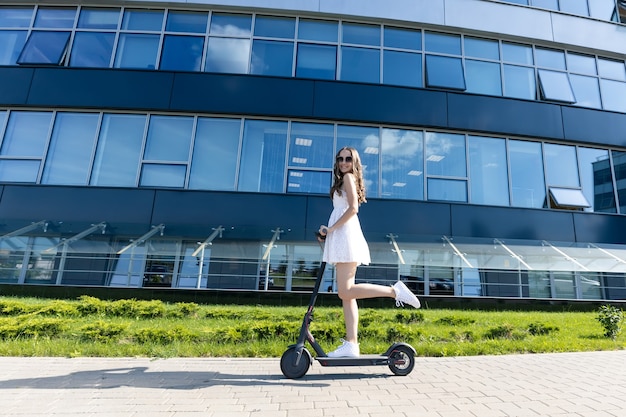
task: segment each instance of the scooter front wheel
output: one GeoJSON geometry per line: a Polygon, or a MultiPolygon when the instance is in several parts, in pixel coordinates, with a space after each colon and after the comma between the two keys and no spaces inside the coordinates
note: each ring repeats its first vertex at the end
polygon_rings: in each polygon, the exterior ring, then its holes
{"type": "Polygon", "coordinates": [[[306,374],[312,362],[312,358],[310,353],[307,349],[303,348],[298,363],[296,364],[298,354],[295,345],[287,349],[282,355],[280,363],[281,370],[284,376],[291,379],[296,379],[300,378],[306,374]]]}
{"type": "Polygon", "coordinates": [[[395,375],[404,376],[408,375],[413,369],[415,364],[415,360],[413,351],[409,347],[405,346],[398,346],[389,354],[389,368],[395,375]]]}

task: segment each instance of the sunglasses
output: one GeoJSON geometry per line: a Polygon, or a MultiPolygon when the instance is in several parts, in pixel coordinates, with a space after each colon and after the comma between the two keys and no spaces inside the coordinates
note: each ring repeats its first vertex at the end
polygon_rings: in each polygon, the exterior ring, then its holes
{"type": "Polygon", "coordinates": [[[348,156],[344,158],[345,157],[339,156],[336,158],[336,162],[339,163],[344,162],[344,160],[348,163],[352,162],[353,160],[352,156],[348,156]]]}

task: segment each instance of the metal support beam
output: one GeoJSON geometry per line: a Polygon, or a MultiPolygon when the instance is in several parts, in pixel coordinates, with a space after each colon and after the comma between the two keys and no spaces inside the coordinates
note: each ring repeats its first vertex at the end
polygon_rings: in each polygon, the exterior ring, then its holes
{"type": "Polygon", "coordinates": [[[27,233],[40,227],[42,227],[44,233],[47,232],[47,228],[49,224],[49,222],[45,220],[40,221],[14,231],[6,234],[2,236],[0,236],[0,240],[7,239],[16,236],[21,236],[27,233]]]}
{"type": "Polygon", "coordinates": [[[390,233],[390,234],[386,235],[386,237],[390,239],[390,244],[392,244],[394,248],[394,249],[391,250],[396,253],[401,264],[405,264],[406,263],[402,255],[403,250],[400,249],[395,239],[395,238],[399,236],[390,233]]]}
{"type": "Polygon", "coordinates": [[[83,238],[84,237],[89,235],[99,229],[101,230],[102,234],[104,234],[107,225],[105,221],[100,223],[96,224],[87,229],[82,232],[75,235],[67,239],[63,239],[57,244],[42,251],[42,253],[46,253],[51,252],[61,245],[68,245],[83,238]]]}
{"type": "Polygon", "coordinates": [[[474,268],[472,264],[467,260],[463,253],[461,253],[459,249],[455,246],[447,236],[443,235],[441,240],[443,240],[450,245],[450,246],[454,251],[454,253],[460,257],[468,267],[473,268],[474,268]]]}
{"type": "Polygon", "coordinates": [[[271,231],[274,233],[272,238],[270,242],[266,245],[266,249],[262,259],[267,261],[266,268],[266,273],[264,285],[264,290],[268,290],[269,285],[270,263],[270,254],[271,250],[275,247],[275,242],[280,239],[280,234],[284,232],[279,228],[281,227],[277,227],[276,229],[271,231]]]}
{"type": "Polygon", "coordinates": [[[203,242],[199,243],[199,247],[192,253],[192,257],[196,257],[200,252],[198,274],[196,285],[196,289],[201,287],[202,273],[204,265],[204,261],[205,249],[207,245],[212,245],[212,241],[219,235],[220,238],[222,238],[222,233],[224,229],[221,225],[214,229],[213,233],[203,242]]]}
{"type": "Polygon", "coordinates": [[[585,271],[589,271],[589,269],[567,254],[547,241],[543,240],[542,245],[548,246],[561,255],[566,259],[571,262],[575,264],[585,271]]]}
{"type": "Polygon", "coordinates": [[[515,253],[507,246],[501,241],[499,239],[495,238],[494,239],[494,243],[498,244],[508,252],[511,256],[517,260],[522,264],[529,270],[533,270],[533,268],[523,261],[521,257],[515,253]]]}
{"type": "Polygon", "coordinates": [[[157,226],[152,226],[152,230],[148,232],[139,238],[133,241],[128,245],[123,248],[117,252],[118,256],[122,254],[128,250],[137,246],[143,243],[150,238],[155,234],[160,232],[160,235],[163,236],[165,225],[161,224],[157,226]]]}

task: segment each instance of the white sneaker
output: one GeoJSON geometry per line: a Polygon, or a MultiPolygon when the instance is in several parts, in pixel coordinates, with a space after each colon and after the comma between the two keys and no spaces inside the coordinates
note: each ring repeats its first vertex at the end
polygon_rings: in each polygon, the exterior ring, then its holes
{"type": "Polygon", "coordinates": [[[404,303],[408,304],[416,308],[420,308],[421,305],[418,299],[402,281],[397,281],[393,286],[396,296],[395,298],[397,307],[404,306],[404,303]]]}
{"type": "Polygon", "coordinates": [[[343,339],[339,340],[343,343],[335,351],[328,352],[327,356],[332,358],[347,357],[359,357],[360,353],[359,345],[356,343],[349,342],[343,339]]]}

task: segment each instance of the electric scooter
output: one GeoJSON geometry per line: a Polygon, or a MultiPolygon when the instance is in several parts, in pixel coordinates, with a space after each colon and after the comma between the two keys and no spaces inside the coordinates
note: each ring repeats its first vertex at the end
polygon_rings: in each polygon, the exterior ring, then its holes
{"type": "Polygon", "coordinates": [[[321,262],[308,308],[303,320],[297,343],[288,347],[281,357],[280,366],[284,376],[291,379],[300,378],[306,374],[312,363],[312,356],[305,346],[305,342],[309,343],[315,352],[315,359],[323,366],[368,366],[387,365],[393,374],[401,376],[407,376],[414,368],[416,350],[407,343],[395,343],[387,349],[385,353],[378,355],[361,355],[357,357],[329,357],[315,339],[310,331],[310,324],[313,318],[313,312],[327,262],[321,262]]]}

